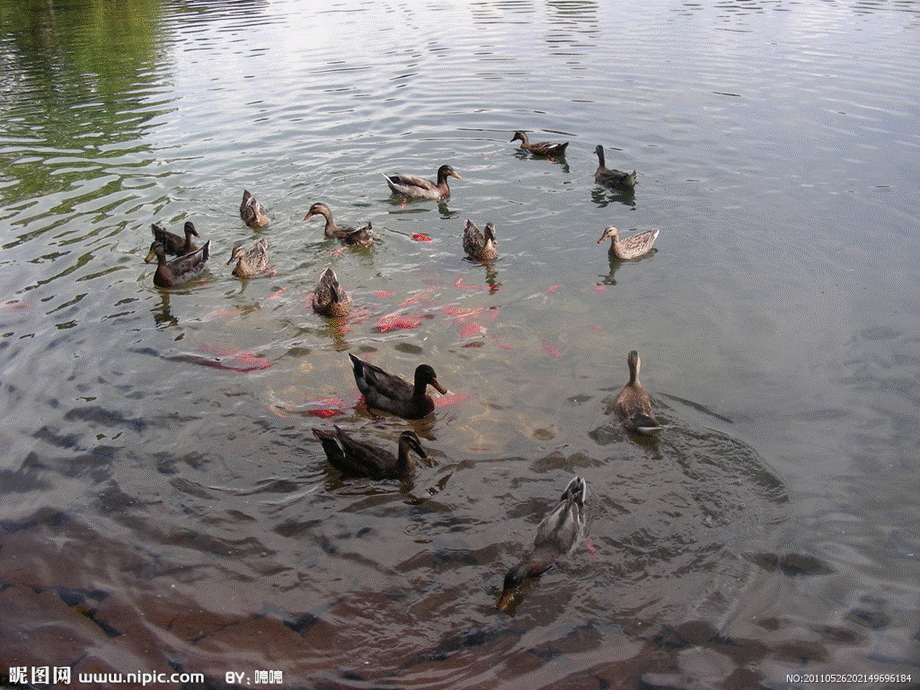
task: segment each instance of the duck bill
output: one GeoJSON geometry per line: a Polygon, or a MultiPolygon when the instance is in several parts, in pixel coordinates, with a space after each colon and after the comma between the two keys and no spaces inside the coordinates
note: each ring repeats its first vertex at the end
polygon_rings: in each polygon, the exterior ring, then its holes
{"type": "Polygon", "coordinates": [[[463,179],[459,174],[455,172],[452,172],[448,175],[457,179],[463,179]]]}
{"type": "Polygon", "coordinates": [[[513,590],[504,590],[501,595],[496,604],[496,609],[500,611],[504,611],[512,600],[514,592],[513,590]]]}
{"type": "Polygon", "coordinates": [[[317,214],[311,212],[311,213],[306,214],[303,219],[304,221],[308,220],[317,214]]]}
{"type": "Polygon", "coordinates": [[[155,251],[151,249],[148,253],[144,260],[145,263],[153,263],[157,261],[157,257],[155,251]]]}
{"type": "Polygon", "coordinates": [[[448,393],[447,389],[442,386],[436,379],[432,379],[430,382],[433,387],[441,394],[444,395],[448,393]]]}

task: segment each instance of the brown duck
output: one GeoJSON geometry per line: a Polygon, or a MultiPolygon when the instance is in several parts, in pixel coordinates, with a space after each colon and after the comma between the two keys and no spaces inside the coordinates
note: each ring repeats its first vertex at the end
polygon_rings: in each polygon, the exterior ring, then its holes
{"type": "Polygon", "coordinates": [[[399,174],[384,175],[387,183],[393,193],[411,199],[415,198],[422,199],[440,199],[445,200],[450,197],[450,189],[446,178],[453,177],[457,179],[462,179],[450,165],[441,165],[437,172],[437,181],[435,182],[419,176],[399,174]]]}
{"type": "Polygon", "coordinates": [[[637,352],[633,350],[628,353],[629,380],[617,396],[614,403],[614,411],[624,425],[627,430],[648,436],[653,436],[659,433],[663,428],[653,414],[650,397],[638,379],[641,366],[641,360],[637,352]]]}
{"type": "Polygon", "coordinates": [[[464,230],[463,241],[463,248],[469,256],[480,261],[492,261],[498,257],[498,253],[495,247],[497,243],[494,232],[494,226],[491,222],[486,224],[484,231],[480,231],[478,228],[471,220],[467,219],[464,230]]]}
{"type": "Polygon", "coordinates": [[[512,599],[515,590],[529,577],[537,577],[552,567],[558,559],[572,552],[583,535],[585,526],[585,516],[584,505],[587,491],[585,480],[576,475],[570,481],[553,510],[542,520],[537,529],[532,548],[527,556],[507,572],[503,584],[503,590],[496,606],[500,610],[504,610],[512,599]]]}
{"type": "Polygon", "coordinates": [[[537,156],[564,156],[569,142],[559,143],[542,142],[534,143],[530,143],[526,132],[522,131],[516,131],[511,141],[521,140],[520,148],[537,156]]]}
{"type": "Polygon", "coordinates": [[[399,438],[397,455],[370,443],[355,440],[338,426],[334,426],[334,431],[312,428],[313,434],[321,443],[329,463],[344,475],[366,477],[377,480],[386,479],[404,479],[414,470],[414,464],[410,456],[410,451],[415,453],[425,461],[429,459],[416,434],[412,431],[403,431],[399,438]]]}
{"type": "Polygon", "coordinates": [[[248,190],[244,190],[242,200],[240,207],[240,214],[247,226],[257,228],[267,226],[270,222],[270,218],[264,210],[262,206],[248,190]]]}
{"type": "Polygon", "coordinates": [[[350,297],[340,285],[331,266],[325,270],[314,292],[312,299],[312,308],[317,313],[329,317],[345,317],[350,311],[352,302],[350,297]]]}
{"type": "Polygon", "coordinates": [[[598,145],[595,150],[599,160],[599,165],[595,172],[595,181],[600,185],[613,188],[618,188],[630,190],[634,188],[636,184],[636,171],[628,173],[615,169],[609,169],[605,167],[605,161],[604,150],[602,146],[598,145]]]}
{"type": "Polygon", "coordinates": [[[325,218],[324,234],[327,238],[335,239],[344,245],[367,245],[372,243],[376,235],[372,230],[372,225],[369,221],[365,226],[358,228],[349,227],[337,225],[333,219],[332,212],[325,203],[317,202],[312,205],[303,220],[305,221],[319,214],[325,218]]]}
{"type": "Polygon", "coordinates": [[[156,256],[158,264],[153,280],[154,284],[159,287],[175,287],[186,283],[194,279],[204,270],[209,257],[210,239],[201,248],[172,260],[167,261],[163,244],[155,240],[151,247],[151,252],[156,256]]]}
{"type": "MultiPolygon", "coordinates": [[[[182,256],[191,252],[198,248],[192,241],[190,237],[199,235],[191,221],[186,221],[184,225],[184,238],[166,230],[161,226],[155,223],[151,225],[151,231],[154,238],[154,242],[159,242],[163,245],[165,253],[169,255],[182,256]]],[[[151,250],[145,258],[145,263],[151,263],[157,260],[151,244],[151,250]]]]}
{"type": "Polygon", "coordinates": [[[253,247],[247,251],[244,245],[239,245],[234,248],[230,258],[227,262],[227,266],[236,261],[237,263],[231,274],[239,278],[250,278],[261,275],[274,275],[274,271],[269,264],[268,241],[264,238],[259,238],[253,247]]]}
{"type": "Polygon", "coordinates": [[[434,403],[431,397],[427,395],[426,391],[429,384],[442,394],[446,394],[447,390],[440,384],[433,368],[426,364],[419,365],[415,371],[413,386],[400,377],[389,373],[349,353],[357,386],[363,395],[368,406],[385,411],[405,419],[421,419],[434,411],[434,403]]]}
{"type": "Polygon", "coordinates": [[[636,234],[620,241],[617,227],[610,226],[606,228],[597,242],[598,244],[609,238],[611,242],[608,253],[618,259],[625,260],[637,259],[647,254],[651,251],[659,233],[658,229],[647,230],[636,234]]]}

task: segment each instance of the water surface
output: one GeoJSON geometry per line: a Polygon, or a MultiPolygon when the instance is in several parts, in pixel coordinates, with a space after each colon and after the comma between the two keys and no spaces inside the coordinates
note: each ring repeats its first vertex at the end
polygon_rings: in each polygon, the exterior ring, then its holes
{"type": "Polygon", "coordinates": [[[857,686],[906,688],[918,678],[916,483],[918,348],[918,9],[915,3],[631,3],[615,8],[590,2],[340,3],[317,9],[295,2],[149,2],[120,6],[88,2],[2,3],[0,366],[4,394],[0,593],[5,605],[1,667],[51,665],[82,671],[185,670],[221,685],[227,672],[280,671],[290,687],[805,687],[786,678],[793,673],[887,673],[857,686]],[[504,572],[522,555],[540,520],[576,472],[589,483],[589,542],[523,591],[506,614],[494,609],[504,572]],[[403,483],[344,479],[328,466],[310,430],[334,423],[388,446],[413,427],[436,462],[403,483]],[[373,415],[359,405],[346,351],[403,374],[428,361],[454,396],[421,423],[373,415]],[[186,287],[160,291],[144,262],[153,221],[177,228],[191,219],[215,250],[208,274],[186,287]],[[643,380],[667,429],[656,443],[625,435],[610,411],[632,348],[643,354],[643,380]],[[401,204],[389,197],[381,172],[433,174],[443,162],[461,172],[450,201],[401,204]],[[318,221],[301,221],[314,201],[325,201],[343,223],[372,221],[381,238],[372,249],[332,254],[318,221]],[[638,262],[612,262],[596,240],[608,224],[629,233],[659,226],[658,252],[638,262]],[[309,295],[328,264],[356,300],[352,318],[332,323],[311,313],[309,295]],[[234,244],[269,239],[276,276],[240,282],[225,264],[234,244]],[[496,224],[501,257],[489,267],[465,260],[460,243],[465,218],[496,224]],[[639,172],[635,194],[616,194],[594,185],[595,145],[605,145],[608,166],[639,172]],[[518,128],[538,140],[571,141],[565,161],[532,159],[508,141],[518,128]],[[236,212],[244,187],[256,194],[274,220],[264,231],[247,229],[236,212]],[[395,314],[417,326],[386,331],[377,324],[395,314]]]}

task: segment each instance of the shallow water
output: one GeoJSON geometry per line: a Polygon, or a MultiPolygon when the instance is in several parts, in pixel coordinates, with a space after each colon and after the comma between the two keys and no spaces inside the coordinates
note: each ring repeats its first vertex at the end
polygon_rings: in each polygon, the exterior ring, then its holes
{"type": "Polygon", "coordinates": [[[849,686],[908,688],[920,678],[916,454],[920,363],[918,315],[918,6],[914,3],[631,3],[614,9],[589,2],[339,3],[318,10],[297,2],[148,2],[126,6],[95,2],[1,3],[2,37],[0,380],[4,390],[0,521],[1,675],[11,667],[203,673],[217,687],[234,671],[259,686],[257,671],[279,671],[289,687],[727,687],[841,687],[806,681],[806,673],[877,674],[849,686]],[[588,481],[587,544],[523,590],[505,614],[494,609],[504,573],[524,552],[541,519],[576,472],[588,481]],[[334,423],[393,448],[401,430],[414,428],[434,461],[404,483],[344,479],[328,466],[310,430],[334,423]],[[428,361],[452,395],[425,421],[371,415],[359,402],[346,351],[405,375],[428,361]],[[177,229],[191,219],[215,252],[207,274],[182,289],[157,290],[146,256],[152,221],[177,229]],[[627,437],[610,411],[632,348],[643,354],[642,379],[666,428],[657,442],[627,437]],[[443,162],[461,173],[446,204],[391,200],[381,172],[433,174],[443,162]],[[311,203],[322,200],[349,225],[370,220],[381,237],[373,248],[334,254],[318,220],[301,221],[311,203]],[[612,262],[596,240],[611,223],[627,233],[660,226],[657,252],[637,262],[612,262]],[[311,313],[310,294],[328,264],[356,301],[351,318],[330,322],[311,313]],[[268,237],[276,276],[240,282],[225,264],[233,245],[268,237]],[[489,267],[462,258],[464,219],[496,223],[501,258],[489,267]],[[599,142],[611,167],[639,171],[635,194],[614,194],[593,184],[599,142]],[[518,128],[538,140],[571,141],[564,162],[522,155],[509,140],[518,128]],[[251,231],[237,215],[242,189],[251,189],[273,218],[268,229],[251,231]],[[387,329],[381,319],[395,314],[412,328],[387,329]]]}

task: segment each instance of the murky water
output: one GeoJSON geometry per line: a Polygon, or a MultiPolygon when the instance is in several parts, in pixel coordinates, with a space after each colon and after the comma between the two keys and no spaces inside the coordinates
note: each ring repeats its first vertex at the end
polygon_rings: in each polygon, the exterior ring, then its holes
{"type": "Polygon", "coordinates": [[[432,688],[759,687],[912,687],[920,682],[917,492],[920,302],[918,298],[919,6],[912,2],[675,4],[566,2],[427,3],[171,2],[3,2],[0,6],[0,199],[0,380],[4,389],[0,517],[0,670],[70,667],[73,687],[89,671],[201,673],[216,687],[238,672],[250,686],[432,688]],[[504,573],[523,554],[540,520],[576,472],[588,483],[588,541],[498,612],[494,607],[504,573]],[[414,428],[434,461],[402,483],[343,478],[328,465],[310,429],[334,424],[393,448],[401,431],[414,428]],[[430,363],[452,395],[420,423],[373,415],[360,406],[346,351],[407,376],[420,361],[430,363]],[[161,291],[145,263],[152,221],[178,230],[187,219],[213,244],[209,271],[188,286],[161,291]],[[632,348],[643,354],[642,378],[667,429],[656,442],[626,436],[611,411],[632,348]],[[450,201],[401,204],[390,197],[381,172],[433,175],[443,162],[459,171],[450,201]],[[371,248],[334,254],[318,220],[301,220],[314,201],[325,201],[342,223],[372,222],[381,239],[371,248]],[[640,261],[618,263],[595,241],[608,224],[629,233],[659,226],[658,252],[640,261]],[[331,322],[312,313],[309,299],[321,272],[331,264],[356,304],[350,318],[331,322]],[[234,244],[267,237],[276,275],[240,282],[225,264],[234,244]],[[496,224],[501,259],[487,267],[464,259],[460,241],[465,218],[496,224]],[[605,145],[608,166],[639,172],[635,194],[612,193],[594,185],[595,145],[605,145]],[[565,161],[530,158],[508,140],[520,128],[537,140],[571,141],[565,161]],[[270,227],[251,231],[237,214],[243,188],[253,191],[273,219],[270,227]],[[806,674],[872,674],[814,683],[806,674]]]}

